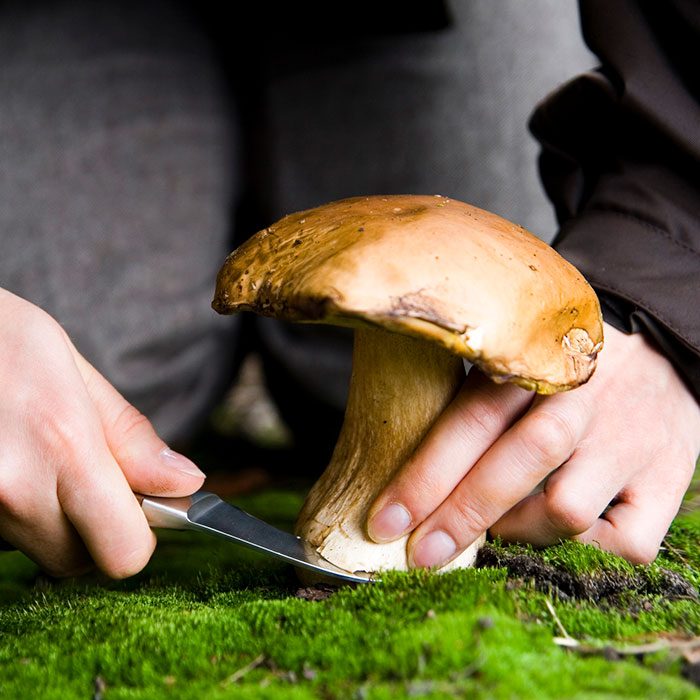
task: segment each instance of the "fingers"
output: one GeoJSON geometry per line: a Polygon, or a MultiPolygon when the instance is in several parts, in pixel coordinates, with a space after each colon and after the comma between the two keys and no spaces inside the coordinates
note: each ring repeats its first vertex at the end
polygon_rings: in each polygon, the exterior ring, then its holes
{"type": "MultiPolygon", "coordinates": [[[[692,463],[677,462],[675,469],[667,473],[667,479],[662,490],[655,479],[659,467],[658,463],[646,470],[627,488],[620,495],[618,501],[587,530],[576,537],[577,540],[598,546],[603,549],[613,552],[635,564],[648,564],[656,558],[663,539],[677,513],[693,473],[694,459],[692,463]]],[[[674,455],[669,455],[670,460],[674,460],[674,455]]]]}
{"type": "Polygon", "coordinates": [[[43,392],[44,401],[15,416],[13,430],[4,434],[2,461],[2,488],[0,492],[0,526],[2,535],[54,575],[74,574],[84,569],[90,560],[111,577],[120,578],[137,572],[146,564],[153,550],[155,540],[138,503],[106,444],[98,417],[85,391],[68,378],[65,386],[43,392]],[[74,391],[69,395],[67,386],[72,386],[74,391]]]}
{"type": "Polygon", "coordinates": [[[3,488],[0,492],[0,534],[5,541],[23,552],[52,576],[72,576],[82,574],[93,568],[94,563],[76,531],[62,511],[56,495],[55,483],[43,483],[31,477],[26,468],[21,470],[4,469],[3,488]],[[51,498],[45,498],[45,494],[52,494],[51,498]]]}
{"type": "Polygon", "coordinates": [[[587,384],[575,391],[518,403],[516,395],[500,394],[505,387],[474,386],[457,397],[398,476],[394,478],[369,511],[368,534],[377,541],[388,541],[413,530],[407,544],[409,563],[414,566],[441,566],[456,556],[489,527],[502,537],[544,545],[569,537],[596,543],[635,562],[648,561],[654,556],[687,488],[697,455],[700,433],[700,412],[698,404],[668,362],[641,336],[627,336],[606,326],[606,349],[597,372],[587,384]],[[532,494],[536,486],[549,476],[543,492],[532,494]],[[616,504],[601,516],[613,498],[616,504]]]}
{"type": "Polygon", "coordinates": [[[184,456],[169,449],[156,433],[149,420],[121,396],[111,384],[81,356],[76,352],[76,361],[90,396],[100,418],[109,449],[120,467],[133,491],[147,495],[174,496],[188,496],[202,486],[205,476],[195,464],[184,456]]]}
{"type": "Polygon", "coordinates": [[[141,570],[149,560],[155,546],[155,538],[147,523],[144,513],[106,445],[97,440],[92,444],[88,444],[82,449],[74,450],[70,459],[58,475],[57,494],[62,511],[75,528],[97,566],[108,575],[114,578],[123,578],[134,574],[141,570]]]}
{"type": "Polygon", "coordinates": [[[505,513],[531,493],[541,480],[569,458],[584,434],[592,415],[591,407],[582,399],[555,400],[559,397],[551,397],[548,401],[537,401],[528,413],[502,436],[483,456],[441,505],[414,532],[408,542],[408,558],[412,566],[429,567],[442,566],[472,543],[505,513]]]}
{"type": "Polygon", "coordinates": [[[54,575],[74,573],[89,565],[90,559],[108,575],[119,578],[136,573],[148,562],[156,541],[131,488],[148,493],[182,495],[192,492],[202,484],[203,476],[187,459],[167,450],[146,419],[141,416],[80,356],[61,327],[47,314],[19,298],[0,292],[0,317],[7,332],[0,336],[0,353],[7,361],[0,364],[0,446],[0,534],[54,575]]]}
{"type": "Polygon", "coordinates": [[[87,550],[72,526],[61,513],[60,520],[65,520],[65,525],[56,527],[56,520],[41,522],[11,522],[4,520],[2,527],[2,539],[16,549],[20,550],[50,576],[58,578],[80,576],[94,569],[95,565],[87,550]]]}
{"type": "Polygon", "coordinates": [[[512,508],[490,528],[491,533],[509,541],[525,541],[538,546],[545,546],[585,532],[593,526],[612,500],[617,496],[628,480],[628,472],[623,465],[618,464],[613,453],[608,451],[596,452],[594,447],[589,446],[577,450],[571,458],[548,478],[542,490],[526,497],[512,508]]]}
{"type": "Polygon", "coordinates": [[[75,358],[100,425],[94,432],[96,441],[86,453],[76,454],[73,460],[73,473],[60,481],[59,498],[64,511],[77,530],[98,567],[114,578],[124,578],[140,571],[150,558],[155,544],[155,538],[132,491],[153,495],[179,496],[191,494],[202,485],[205,476],[190,460],[168,448],[155,432],[150,422],[131,405],[76,351],[75,358]]]}
{"type": "Polygon", "coordinates": [[[655,560],[662,541],[673,519],[675,512],[668,517],[650,517],[641,503],[617,503],[587,531],[576,537],[577,540],[598,546],[602,549],[615,553],[634,564],[648,564],[655,560]]]}
{"type": "Polygon", "coordinates": [[[70,442],[74,449],[70,466],[61,475],[58,493],[62,508],[82,539],[98,567],[110,576],[117,578],[127,577],[141,570],[150,559],[156,540],[132,491],[155,495],[180,496],[192,493],[203,484],[204,475],[189,459],[170,450],[154,431],[149,421],[132,406],[90,365],[76,352],[76,363],[82,376],[99,424],[91,433],[95,440],[83,450],[75,449],[75,441],[70,442]]]}
{"type": "Polygon", "coordinates": [[[466,472],[527,407],[533,399],[533,394],[511,384],[496,385],[473,369],[463,388],[434,425],[420,447],[370,509],[368,520],[368,534],[374,541],[383,542],[394,540],[414,528],[439,506],[463,478],[466,472]]]}
{"type": "MultiPolygon", "coordinates": [[[[33,517],[47,518],[50,513],[59,509],[74,528],[98,568],[111,577],[122,578],[139,572],[148,561],[155,546],[155,538],[149,527],[144,514],[107,444],[98,413],[85,388],[78,372],[67,364],[64,369],[64,385],[44,390],[44,402],[34,407],[34,412],[25,418],[25,437],[22,442],[32,444],[33,451],[19,448],[18,460],[29,461],[29,472],[43,482],[36,492],[36,500],[29,506],[19,501],[17,505],[25,523],[33,517]]],[[[51,523],[55,527],[61,527],[61,519],[55,511],[51,523]]]]}

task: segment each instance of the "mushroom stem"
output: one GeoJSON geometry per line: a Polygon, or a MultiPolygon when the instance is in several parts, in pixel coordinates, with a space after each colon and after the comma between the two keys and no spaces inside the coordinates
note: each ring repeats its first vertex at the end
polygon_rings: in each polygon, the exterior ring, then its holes
{"type": "MultiPolygon", "coordinates": [[[[298,519],[296,531],[316,547],[319,553],[334,564],[349,571],[377,571],[389,569],[407,569],[406,547],[407,535],[391,543],[376,544],[367,537],[365,525],[368,509],[385,486],[415,450],[437,418],[454,396],[464,379],[463,360],[433,343],[373,328],[360,328],[355,333],[352,376],[344,423],[329,466],[311,490],[298,519]]],[[[447,566],[469,566],[473,561],[479,541],[447,566]]]]}

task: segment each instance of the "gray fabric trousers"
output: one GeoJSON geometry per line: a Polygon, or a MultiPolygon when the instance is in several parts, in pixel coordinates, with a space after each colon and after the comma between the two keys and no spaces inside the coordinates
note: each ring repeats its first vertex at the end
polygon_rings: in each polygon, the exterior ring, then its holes
{"type": "Polygon", "coordinates": [[[325,405],[342,408],[349,367],[348,337],[331,329],[293,328],[263,318],[241,326],[240,320],[219,318],[209,307],[216,271],[233,244],[285,213],[346,196],[397,192],[438,193],[468,201],[510,218],[548,239],[554,234],[554,219],[537,180],[535,141],[527,133],[527,119],[539,98],[592,63],[579,37],[574,0],[456,0],[446,6],[451,20],[445,28],[388,33],[299,36],[297,41],[278,42],[260,27],[242,25],[218,32],[215,8],[205,24],[194,19],[187,4],[155,0],[135,3],[77,0],[69,2],[8,2],[0,8],[0,285],[41,306],[63,324],[81,352],[153,421],[166,440],[186,437],[226,389],[242,332],[252,333],[268,362],[325,405]]]}

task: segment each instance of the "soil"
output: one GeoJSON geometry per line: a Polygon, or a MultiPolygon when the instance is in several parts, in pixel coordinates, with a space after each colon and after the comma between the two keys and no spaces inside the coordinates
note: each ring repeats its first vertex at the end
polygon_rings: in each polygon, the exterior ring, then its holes
{"type": "Polygon", "coordinates": [[[537,590],[553,595],[562,600],[584,600],[602,603],[616,604],[620,596],[631,592],[638,596],[638,605],[643,606],[643,596],[661,596],[669,600],[687,599],[698,600],[698,592],[695,587],[678,573],[665,569],[660,569],[660,574],[652,577],[645,568],[634,569],[630,572],[603,570],[594,574],[579,574],[548,564],[536,555],[512,546],[506,549],[487,543],[480,551],[475,564],[477,568],[491,567],[507,569],[509,578],[516,582],[533,583],[537,590]]]}
{"type": "Polygon", "coordinates": [[[328,598],[338,591],[339,587],[327,584],[319,584],[300,588],[296,591],[295,596],[296,597],[304,600],[316,602],[324,600],[328,598]]]}

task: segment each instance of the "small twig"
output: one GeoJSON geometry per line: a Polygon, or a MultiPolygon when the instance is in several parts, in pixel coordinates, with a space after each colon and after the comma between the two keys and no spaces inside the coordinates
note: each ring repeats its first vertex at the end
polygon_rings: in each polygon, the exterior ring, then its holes
{"type": "Polygon", "coordinates": [[[250,662],[236,671],[220,683],[225,686],[236,683],[251,671],[260,666],[264,662],[265,658],[264,654],[260,654],[250,662]]]}
{"type": "Polygon", "coordinates": [[[553,642],[557,645],[562,647],[575,649],[582,645],[578,640],[570,637],[553,637],[553,642]]]}
{"type": "Polygon", "coordinates": [[[691,639],[670,640],[664,639],[649,643],[636,645],[629,645],[617,647],[609,644],[603,647],[599,647],[582,644],[570,638],[554,637],[553,642],[558,645],[571,648],[580,653],[594,655],[607,655],[611,652],[620,656],[641,656],[667,650],[679,652],[686,656],[696,650],[700,650],[700,637],[695,637],[691,639]]]}
{"type": "Polygon", "coordinates": [[[679,513],[684,515],[692,513],[700,508],[700,497],[696,496],[683,503],[679,509],[679,513]]]}
{"type": "Polygon", "coordinates": [[[92,700],[103,700],[105,692],[107,689],[107,685],[104,679],[101,675],[97,675],[93,680],[94,691],[92,700]]]}
{"type": "Polygon", "coordinates": [[[578,641],[573,639],[569,634],[563,625],[549,599],[545,599],[545,603],[551,615],[564,638],[571,641],[576,643],[573,645],[569,644],[569,646],[573,646],[578,645],[578,641]]]}
{"type": "Polygon", "coordinates": [[[666,538],[664,538],[661,549],[665,548],[672,552],[685,566],[689,566],[689,562],[687,560],[683,555],[683,553],[677,549],[677,548],[670,544],[666,538]]]}

